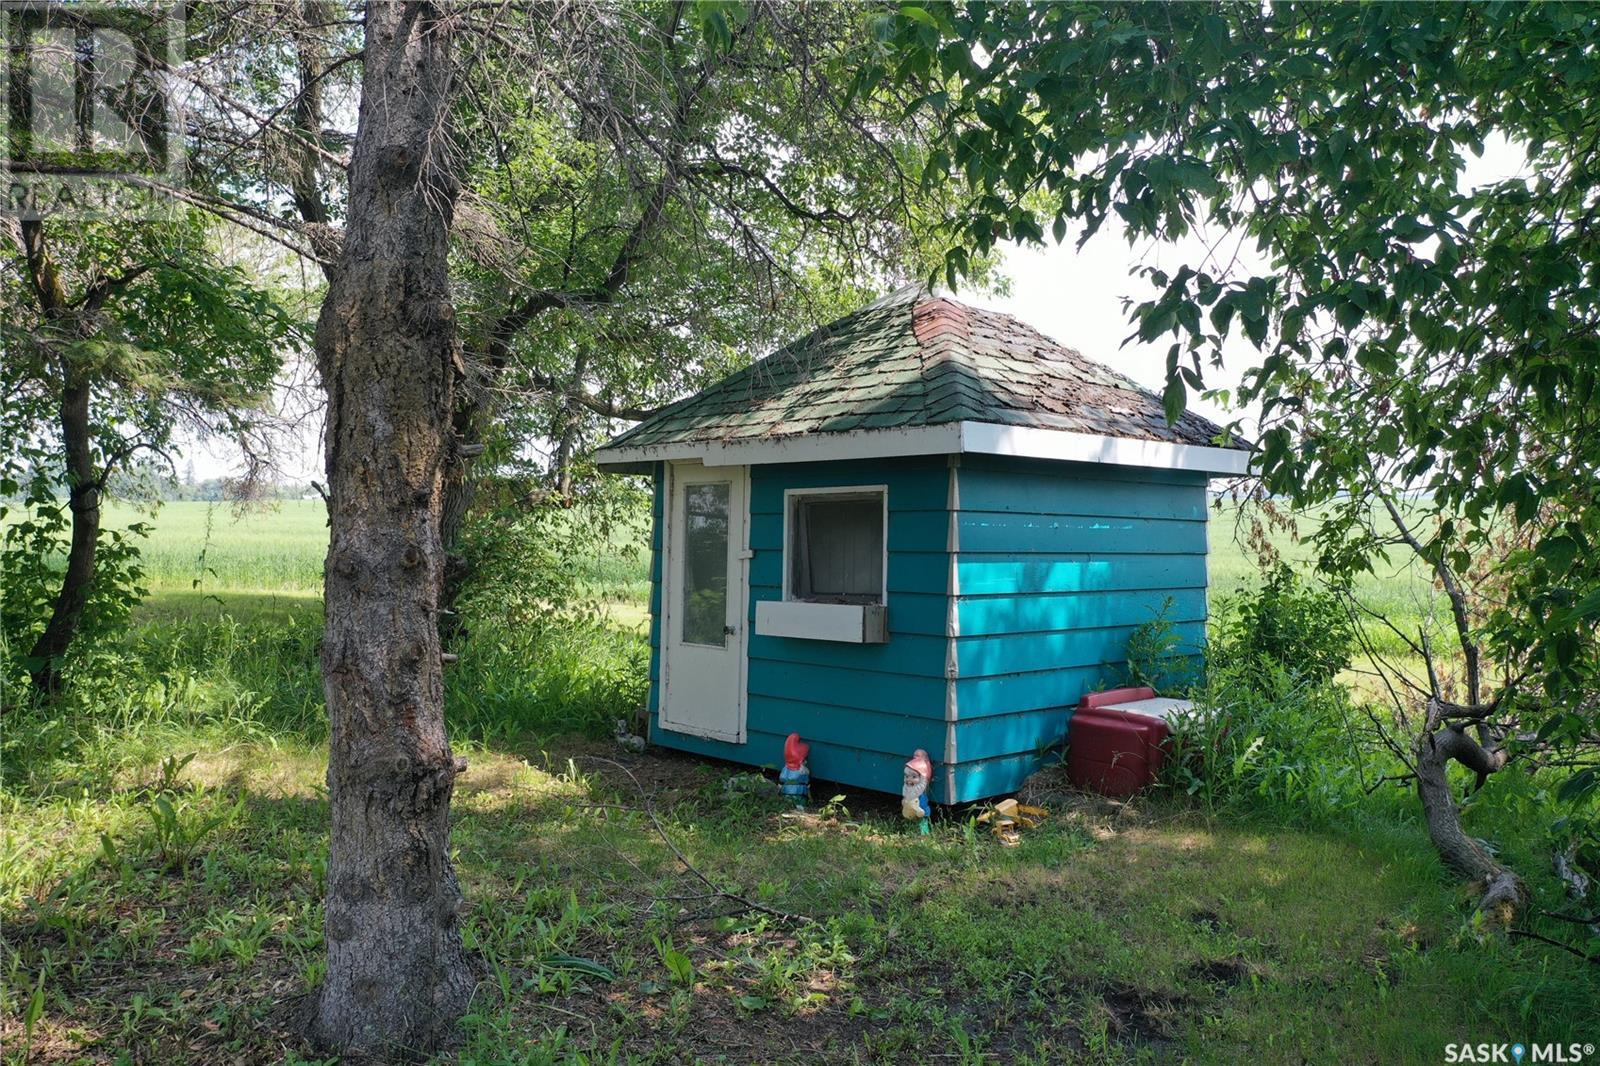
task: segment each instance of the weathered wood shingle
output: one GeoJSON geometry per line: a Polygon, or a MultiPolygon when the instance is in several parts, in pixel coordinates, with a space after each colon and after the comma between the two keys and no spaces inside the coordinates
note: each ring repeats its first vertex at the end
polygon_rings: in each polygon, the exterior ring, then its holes
{"type": "Polygon", "coordinates": [[[972,307],[913,287],[901,290],[821,328],[701,392],[667,408],[610,442],[610,447],[773,439],[794,435],[922,426],[971,421],[1199,445],[1227,444],[1221,427],[1189,411],[1169,426],[1159,397],[1126,377],[1059,344],[1010,315],[972,307]]]}

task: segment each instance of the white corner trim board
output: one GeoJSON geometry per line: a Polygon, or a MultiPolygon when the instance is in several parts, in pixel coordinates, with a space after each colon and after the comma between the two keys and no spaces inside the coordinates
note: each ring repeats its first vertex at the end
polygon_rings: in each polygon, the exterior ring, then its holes
{"type": "Polygon", "coordinates": [[[1248,471],[1250,451],[1244,450],[969,421],[922,427],[795,435],[779,438],[695,442],[601,448],[596,454],[596,463],[603,469],[642,472],[651,463],[666,460],[698,460],[707,466],[751,465],[942,454],[986,454],[1157,469],[1186,470],[1221,476],[1243,475],[1248,471]]]}

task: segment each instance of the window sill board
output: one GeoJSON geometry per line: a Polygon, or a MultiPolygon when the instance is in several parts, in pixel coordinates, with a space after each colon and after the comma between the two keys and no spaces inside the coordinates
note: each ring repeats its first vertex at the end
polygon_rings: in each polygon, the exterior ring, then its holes
{"type": "Polygon", "coordinates": [[[763,600],[756,603],[756,631],[759,635],[863,644],[888,642],[886,605],[830,604],[795,601],[763,600]]]}

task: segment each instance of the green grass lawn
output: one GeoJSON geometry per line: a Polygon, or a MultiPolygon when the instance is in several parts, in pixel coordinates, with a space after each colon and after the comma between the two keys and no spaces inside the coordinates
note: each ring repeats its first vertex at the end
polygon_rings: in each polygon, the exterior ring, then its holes
{"type": "MultiPolygon", "coordinates": [[[[478,626],[446,683],[450,728],[471,763],[452,810],[454,858],[472,909],[465,928],[485,975],[452,1061],[471,1064],[563,1062],[1439,1062],[1451,1041],[1594,1041],[1600,1032],[1600,969],[1532,942],[1474,933],[1470,895],[1437,865],[1406,794],[1377,794],[1335,824],[1308,826],[1290,812],[1214,814],[1181,797],[1151,797],[1128,806],[1061,797],[1042,826],[1008,849],[973,821],[977,810],[948,811],[923,838],[899,819],[892,799],[858,791],[805,816],[723,786],[737,768],[664,752],[630,756],[572,731],[633,709],[643,688],[643,559],[597,549],[588,580],[614,604],[610,625],[526,635],[478,626]]],[[[167,504],[145,555],[152,596],[100,684],[6,729],[0,805],[0,1047],[9,1062],[297,1062],[310,1057],[297,1025],[321,974],[321,898],[326,840],[325,725],[316,663],[324,512],[315,500],[242,516],[203,504],[167,504]]],[[[1537,910],[1563,905],[1536,841],[1491,812],[1532,808],[1482,802],[1467,808],[1467,830],[1491,839],[1529,877],[1537,910]]],[[[1213,519],[1213,586],[1221,591],[1249,580],[1245,556],[1213,519]]],[[[1428,610],[1427,582],[1414,574],[1374,581],[1371,591],[1428,610]]],[[[1530,789],[1521,777],[1496,777],[1489,790],[1530,789]]]]}
{"type": "MultiPolygon", "coordinates": [[[[452,812],[456,863],[472,908],[466,932],[487,970],[456,1059],[470,1063],[572,1061],[884,1062],[1439,1061],[1445,1042],[1469,1039],[1591,1040],[1600,981],[1582,962],[1532,945],[1474,937],[1465,925],[1466,897],[1441,872],[1412,827],[1374,824],[1335,832],[1288,828],[1266,820],[1214,819],[1171,802],[1062,804],[1016,848],[1003,847],[960,811],[921,838],[879,797],[858,795],[819,814],[797,815],[721,787],[728,768],[667,754],[625,758],[632,780],[605,746],[531,739],[476,747],[452,812]],[[694,867],[727,892],[805,920],[785,921],[708,892],[658,835],[645,804],[694,867]]],[[[288,1061],[305,1054],[295,1023],[320,974],[320,899],[326,810],[320,747],[280,736],[269,743],[183,743],[199,755],[170,782],[155,762],[124,767],[114,786],[72,794],[7,798],[4,886],[8,1056],[27,1042],[18,1019],[34,988],[43,995],[32,1033],[33,1061],[288,1061]],[[172,827],[148,815],[163,799],[174,813],[172,827]]]]}

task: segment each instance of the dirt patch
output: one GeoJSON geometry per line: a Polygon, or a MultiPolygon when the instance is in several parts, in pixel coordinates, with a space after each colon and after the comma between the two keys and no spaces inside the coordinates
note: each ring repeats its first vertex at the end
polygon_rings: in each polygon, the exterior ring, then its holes
{"type": "Polygon", "coordinates": [[[1223,931],[1223,923],[1220,915],[1213,911],[1207,910],[1198,910],[1188,915],[1188,920],[1197,927],[1210,934],[1217,934],[1223,931]]]}
{"type": "Polygon", "coordinates": [[[1123,798],[1114,798],[1081,790],[1071,783],[1065,765],[1057,764],[1037,771],[1026,779],[1017,793],[1018,802],[1044,807],[1063,821],[1089,828],[1097,838],[1105,839],[1128,828],[1148,822],[1150,815],[1147,797],[1137,795],[1123,798]]]}
{"type": "Polygon", "coordinates": [[[1190,966],[1187,972],[1190,976],[1210,984],[1222,987],[1233,987],[1245,981],[1252,971],[1248,961],[1238,957],[1200,961],[1190,966]]]}
{"type": "Polygon", "coordinates": [[[1066,807],[1080,804],[1098,797],[1080,791],[1069,779],[1066,766],[1062,764],[1041,768],[1024,780],[1017,797],[1019,802],[1046,807],[1066,807]]]}
{"type": "Polygon", "coordinates": [[[1376,927],[1368,937],[1361,956],[1361,967],[1376,981],[1391,988],[1400,982],[1399,956],[1426,951],[1431,943],[1424,930],[1412,921],[1385,917],[1378,922],[1376,927]]]}
{"type": "Polygon", "coordinates": [[[1159,1051],[1174,1047],[1173,1027],[1184,1005],[1184,999],[1129,986],[1119,986],[1102,993],[1101,1001],[1108,1013],[1110,1035],[1120,1042],[1146,1046],[1159,1051]]]}

